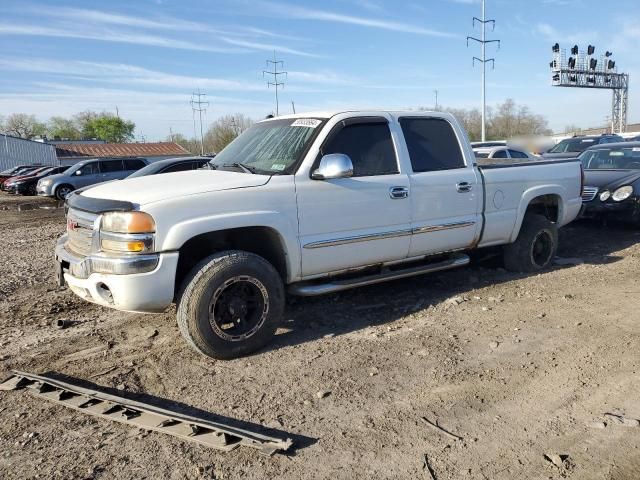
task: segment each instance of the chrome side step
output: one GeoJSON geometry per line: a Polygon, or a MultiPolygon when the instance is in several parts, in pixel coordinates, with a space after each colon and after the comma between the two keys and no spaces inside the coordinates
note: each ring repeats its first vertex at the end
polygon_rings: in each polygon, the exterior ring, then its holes
{"type": "Polygon", "coordinates": [[[38,397],[75,409],[83,413],[134,426],[141,429],[164,433],[209,447],[224,451],[230,451],[242,445],[258,449],[262,454],[271,455],[278,451],[287,451],[292,445],[292,439],[269,436],[239,428],[223,423],[186,415],[174,410],[164,409],[150,404],[132,400],[64,382],[48,377],[13,370],[13,375],[0,384],[0,390],[8,391],[28,388],[38,397]]]}
{"type": "Polygon", "coordinates": [[[401,269],[384,271],[380,273],[367,275],[361,277],[346,279],[338,279],[324,283],[312,282],[300,282],[289,286],[289,293],[300,296],[314,296],[337,292],[353,288],[385,282],[391,280],[400,279],[464,266],[470,264],[470,257],[465,254],[458,254],[442,261],[401,269]]]}

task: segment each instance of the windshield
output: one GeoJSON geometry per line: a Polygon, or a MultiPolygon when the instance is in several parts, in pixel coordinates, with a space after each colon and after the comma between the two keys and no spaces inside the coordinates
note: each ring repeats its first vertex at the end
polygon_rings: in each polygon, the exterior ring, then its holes
{"type": "Polygon", "coordinates": [[[209,164],[214,168],[233,167],[233,164],[240,164],[259,174],[292,174],[302,156],[324,124],[323,120],[313,118],[272,120],[259,123],[253,126],[238,137],[218,154],[209,164]]]}
{"type": "Polygon", "coordinates": [[[579,157],[585,169],[640,169],[640,147],[620,147],[618,148],[604,148],[585,152],[579,157]]]}
{"type": "Polygon", "coordinates": [[[548,153],[555,153],[578,152],[582,152],[589,147],[597,144],[593,138],[576,138],[574,139],[567,139],[563,140],[553,147],[548,153]]]}

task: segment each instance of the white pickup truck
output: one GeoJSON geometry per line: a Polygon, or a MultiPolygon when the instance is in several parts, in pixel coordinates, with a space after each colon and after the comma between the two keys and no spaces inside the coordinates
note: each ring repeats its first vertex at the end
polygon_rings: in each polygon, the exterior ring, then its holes
{"type": "Polygon", "coordinates": [[[59,281],[86,300],[124,311],[161,312],[176,302],[178,322],[183,335],[197,351],[215,358],[233,358],[253,351],[268,343],[279,325],[285,304],[285,290],[294,295],[316,295],[466,265],[472,249],[503,245],[505,268],[535,273],[552,262],[557,246],[557,229],[575,219],[581,207],[581,163],[575,160],[476,165],[474,154],[463,129],[451,115],[435,112],[352,111],[288,116],[261,121],[237,138],[210,163],[210,169],[150,176],[102,184],[71,195],[67,200],[67,232],[58,242],[55,253],[59,281]]]}

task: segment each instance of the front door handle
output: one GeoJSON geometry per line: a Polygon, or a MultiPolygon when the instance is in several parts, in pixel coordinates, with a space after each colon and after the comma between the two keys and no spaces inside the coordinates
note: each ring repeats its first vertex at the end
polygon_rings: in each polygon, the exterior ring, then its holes
{"type": "Polygon", "coordinates": [[[392,199],[404,199],[408,197],[409,195],[409,189],[406,187],[395,186],[397,187],[391,187],[389,190],[389,194],[392,199]]]}
{"type": "Polygon", "coordinates": [[[460,193],[464,193],[469,192],[472,190],[473,186],[468,182],[461,182],[456,185],[456,187],[458,192],[460,193]]]}

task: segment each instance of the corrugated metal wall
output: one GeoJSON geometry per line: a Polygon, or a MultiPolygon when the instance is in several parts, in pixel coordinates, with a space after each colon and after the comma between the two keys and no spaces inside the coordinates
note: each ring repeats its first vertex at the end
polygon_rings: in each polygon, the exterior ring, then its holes
{"type": "Polygon", "coordinates": [[[0,172],[18,165],[27,164],[57,165],[59,164],[54,146],[49,144],[31,141],[2,134],[0,134],[0,172]]]}

